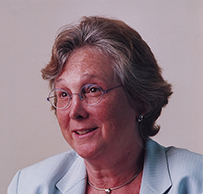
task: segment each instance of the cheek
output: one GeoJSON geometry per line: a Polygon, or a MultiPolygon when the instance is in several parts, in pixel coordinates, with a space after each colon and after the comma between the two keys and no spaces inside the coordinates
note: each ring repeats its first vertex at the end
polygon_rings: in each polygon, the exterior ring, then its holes
{"type": "Polygon", "coordinates": [[[67,115],[66,111],[63,111],[59,110],[58,112],[57,110],[57,118],[61,131],[62,134],[64,138],[69,144],[71,147],[72,145],[72,139],[70,131],[70,120],[68,114],[67,115]]]}
{"type": "Polygon", "coordinates": [[[69,119],[68,115],[65,111],[57,110],[57,114],[56,112],[58,122],[62,131],[63,131],[63,129],[67,128],[69,124],[69,119]]]}
{"type": "Polygon", "coordinates": [[[136,111],[134,110],[127,99],[128,98],[124,96],[123,98],[119,99],[115,98],[110,101],[106,103],[101,104],[101,107],[100,107],[98,112],[95,112],[95,115],[102,121],[104,125],[108,125],[108,127],[119,129],[120,128],[125,129],[123,128],[129,127],[133,127],[134,129],[135,125],[136,111]]]}

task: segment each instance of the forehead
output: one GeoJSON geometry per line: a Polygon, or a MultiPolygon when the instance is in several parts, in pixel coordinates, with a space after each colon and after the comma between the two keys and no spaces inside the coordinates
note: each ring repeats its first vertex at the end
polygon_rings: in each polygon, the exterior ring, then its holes
{"type": "Polygon", "coordinates": [[[103,79],[107,79],[110,81],[115,78],[114,71],[112,67],[112,61],[110,57],[102,53],[102,52],[95,48],[90,47],[86,47],[77,50],[72,53],[69,58],[63,70],[61,75],[57,78],[79,77],[95,77],[103,79]]]}

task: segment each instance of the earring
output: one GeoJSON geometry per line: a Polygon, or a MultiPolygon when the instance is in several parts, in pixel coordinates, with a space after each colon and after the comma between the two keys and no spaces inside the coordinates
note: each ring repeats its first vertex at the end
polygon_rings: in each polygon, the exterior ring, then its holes
{"type": "Polygon", "coordinates": [[[140,124],[143,120],[144,116],[140,114],[137,119],[137,120],[140,124]]]}

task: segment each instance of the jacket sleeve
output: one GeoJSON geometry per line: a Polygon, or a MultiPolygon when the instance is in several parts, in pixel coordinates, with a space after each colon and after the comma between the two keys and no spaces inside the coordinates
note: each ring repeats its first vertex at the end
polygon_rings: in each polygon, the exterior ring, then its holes
{"type": "Polygon", "coordinates": [[[18,171],[14,177],[13,178],[10,184],[9,185],[8,189],[7,190],[7,194],[18,194],[18,185],[20,173],[22,171],[18,171]]]}

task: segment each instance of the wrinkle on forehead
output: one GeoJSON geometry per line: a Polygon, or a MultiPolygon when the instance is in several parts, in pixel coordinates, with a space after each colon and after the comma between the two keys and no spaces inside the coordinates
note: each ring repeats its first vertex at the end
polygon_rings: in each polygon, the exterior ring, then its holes
{"type": "Polygon", "coordinates": [[[65,71],[69,71],[75,69],[77,69],[83,72],[84,76],[87,75],[94,73],[95,75],[99,75],[105,78],[112,79],[112,82],[117,77],[112,66],[112,60],[108,55],[101,53],[103,52],[98,49],[93,47],[85,47],[78,49],[72,53],[69,57],[63,70],[63,72],[65,71]]]}

